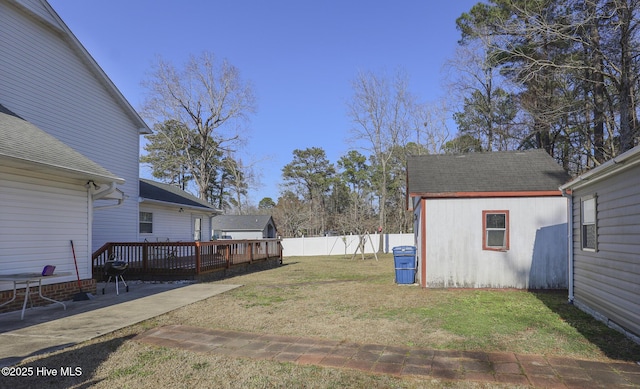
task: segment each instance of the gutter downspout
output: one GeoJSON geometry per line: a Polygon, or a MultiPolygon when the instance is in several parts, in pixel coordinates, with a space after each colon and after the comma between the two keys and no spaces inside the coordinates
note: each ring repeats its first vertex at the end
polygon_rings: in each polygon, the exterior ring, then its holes
{"type": "Polygon", "coordinates": [[[571,193],[565,189],[561,189],[562,196],[566,198],[568,203],[567,212],[567,226],[568,254],[568,303],[573,305],[574,297],[574,259],[573,250],[574,244],[573,237],[573,197],[571,193]]]}
{"type": "MultiPolygon", "coordinates": [[[[116,182],[110,182],[108,186],[105,188],[97,191],[95,190],[96,186],[94,182],[90,181],[88,184],[91,196],[92,202],[103,198],[113,193],[116,189],[116,182]]],[[[97,206],[93,207],[93,210],[113,208],[121,206],[124,200],[125,199],[118,199],[116,204],[107,205],[101,206],[97,206]]]]}

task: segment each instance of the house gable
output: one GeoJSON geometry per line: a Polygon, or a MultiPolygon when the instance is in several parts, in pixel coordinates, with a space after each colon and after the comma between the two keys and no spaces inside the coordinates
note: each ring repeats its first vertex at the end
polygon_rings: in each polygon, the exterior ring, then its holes
{"type": "Polygon", "coordinates": [[[47,29],[59,36],[100,83],[132,121],[136,123],[136,130],[141,134],[148,134],[152,132],[136,111],[98,64],[75,36],[56,12],[45,0],[14,0],[9,2],[9,6],[13,6],[27,17],[32,19],[47,29]]]}

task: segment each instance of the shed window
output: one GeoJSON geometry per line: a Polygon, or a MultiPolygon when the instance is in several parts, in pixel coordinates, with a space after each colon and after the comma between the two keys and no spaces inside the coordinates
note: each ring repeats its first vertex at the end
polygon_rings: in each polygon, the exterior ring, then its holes
{"type": "Polygon", "coordinates": [[[483,249],[488,250],[505,251],[509,249],[509,211],[505,210],[498,211],[483,211],[483,249]]]}
{"type": "Polygon", "coordinates": [[[149,212],[140,212],[139,215],[139,233],[152,233],[153,231],[153,227],[152,223],[153,219],[153,214],[149,212]]]}
{"type": "Polygon", "coordinates": [[[592,250],[596,250],[597,246],[597,235],[596,212],[596,196],[588,196],[590,197],[583,198],[581,204],[581,241],[582,249],[592,250]]]}

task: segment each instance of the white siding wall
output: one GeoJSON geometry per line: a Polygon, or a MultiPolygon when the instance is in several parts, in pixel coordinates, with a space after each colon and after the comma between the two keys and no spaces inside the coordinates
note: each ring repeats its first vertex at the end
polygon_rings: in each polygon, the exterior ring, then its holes
{"type": "MultiPolygon", "coordinates": [[[[56,273],[67,272],[74,274],[66,278],[55,278],[56,282],[75,280],[76,276],[70,241],[73,240],[78,263],[79,274],[82,279],[91,278],[90,255],[88,240],[88,194],[84,184],[61,179],[52,181],[50,176],[32,175],[28,178],[24,172],[0,167],[0,257],[2,266],[0,271],[4,274],[40,272],[45,265],[56,265],[56,273]]],[[[12,289],[12,284],[0,283],[0,290],[12,289]]]]}
{"type": "Polygon", "coordinates": [[[561,197],[538,197],[532,198],[441,199],[426,199],[426,235],[427,287],[477,287],[558,288],[567,286],[566,199],[561,197]],[[510,249],[505,252],[482,250],[482,210],[509,210],[509,223],[510,249]]]}
{"type": "Polygon", "coordinates": [[[94,217],[93,249],[97,249],[106,241],[137,241],[138,197],[138,173],[139,135],[135,124],[104,86],[102,81],[92,73],[82,57],[70,47],[59,32],[5,2],[0,2],[0,52],[12,54],[0,56],[0,103],[125,180],[126,184],[120,188],[129,197],[122,207],[96,211],[94,217]]]}
{"type": "Polygon", "coordinates": [[[574,298],[578,305],[585,305],[591,310],[640,337],[640,166],[622,173],[588,186],[574,190],[573,195],[574,204],[573,208],[574,298]],[[597,224],[597,251],[582,250],[580,238],[580,198],[596,194],[597,224]]]}
{"type": "Polygon", "coordinates": [[[204,213],[192,212],[186,210],[180,213],[177,208],[166,207],[145,203],[140,204],[140,212],[151,212],[153,215],[153,234],[140,234],[139,240],[143,242],[145,238],[149,241],[154,241],[158,240],[163,241],[169,238],[170,241],[181,241],[185,242],[194,240],[194,219],[199,216],[202,220],[202,241],[209,241],[211,237],[208,233],[211,231],[210,224],[210,217],[204,213]]]}

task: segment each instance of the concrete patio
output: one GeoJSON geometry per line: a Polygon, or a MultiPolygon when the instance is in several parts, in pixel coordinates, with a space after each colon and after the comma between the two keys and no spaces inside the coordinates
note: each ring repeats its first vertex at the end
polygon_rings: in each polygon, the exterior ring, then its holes
{"type": "MultiPolygon", "coordinates": [[[[57,304],[27,309],[24,316],[24,320],[20,320],[21,310],[0,314],[0,367],[15,365],[27,357],[71,346],[151,318],[241,286],[216,283],[206,283],[192,284],[183,282],[167,283],[144,283],[129,281],[130,291],[126,292],[122,288],[118,296],[112,284],[105,294],[93,295],[93,299],[82,301],[65,301],[66,309],[57,304]]],[[[101,291],[101,284],[97,290],[101,291]]]]}

